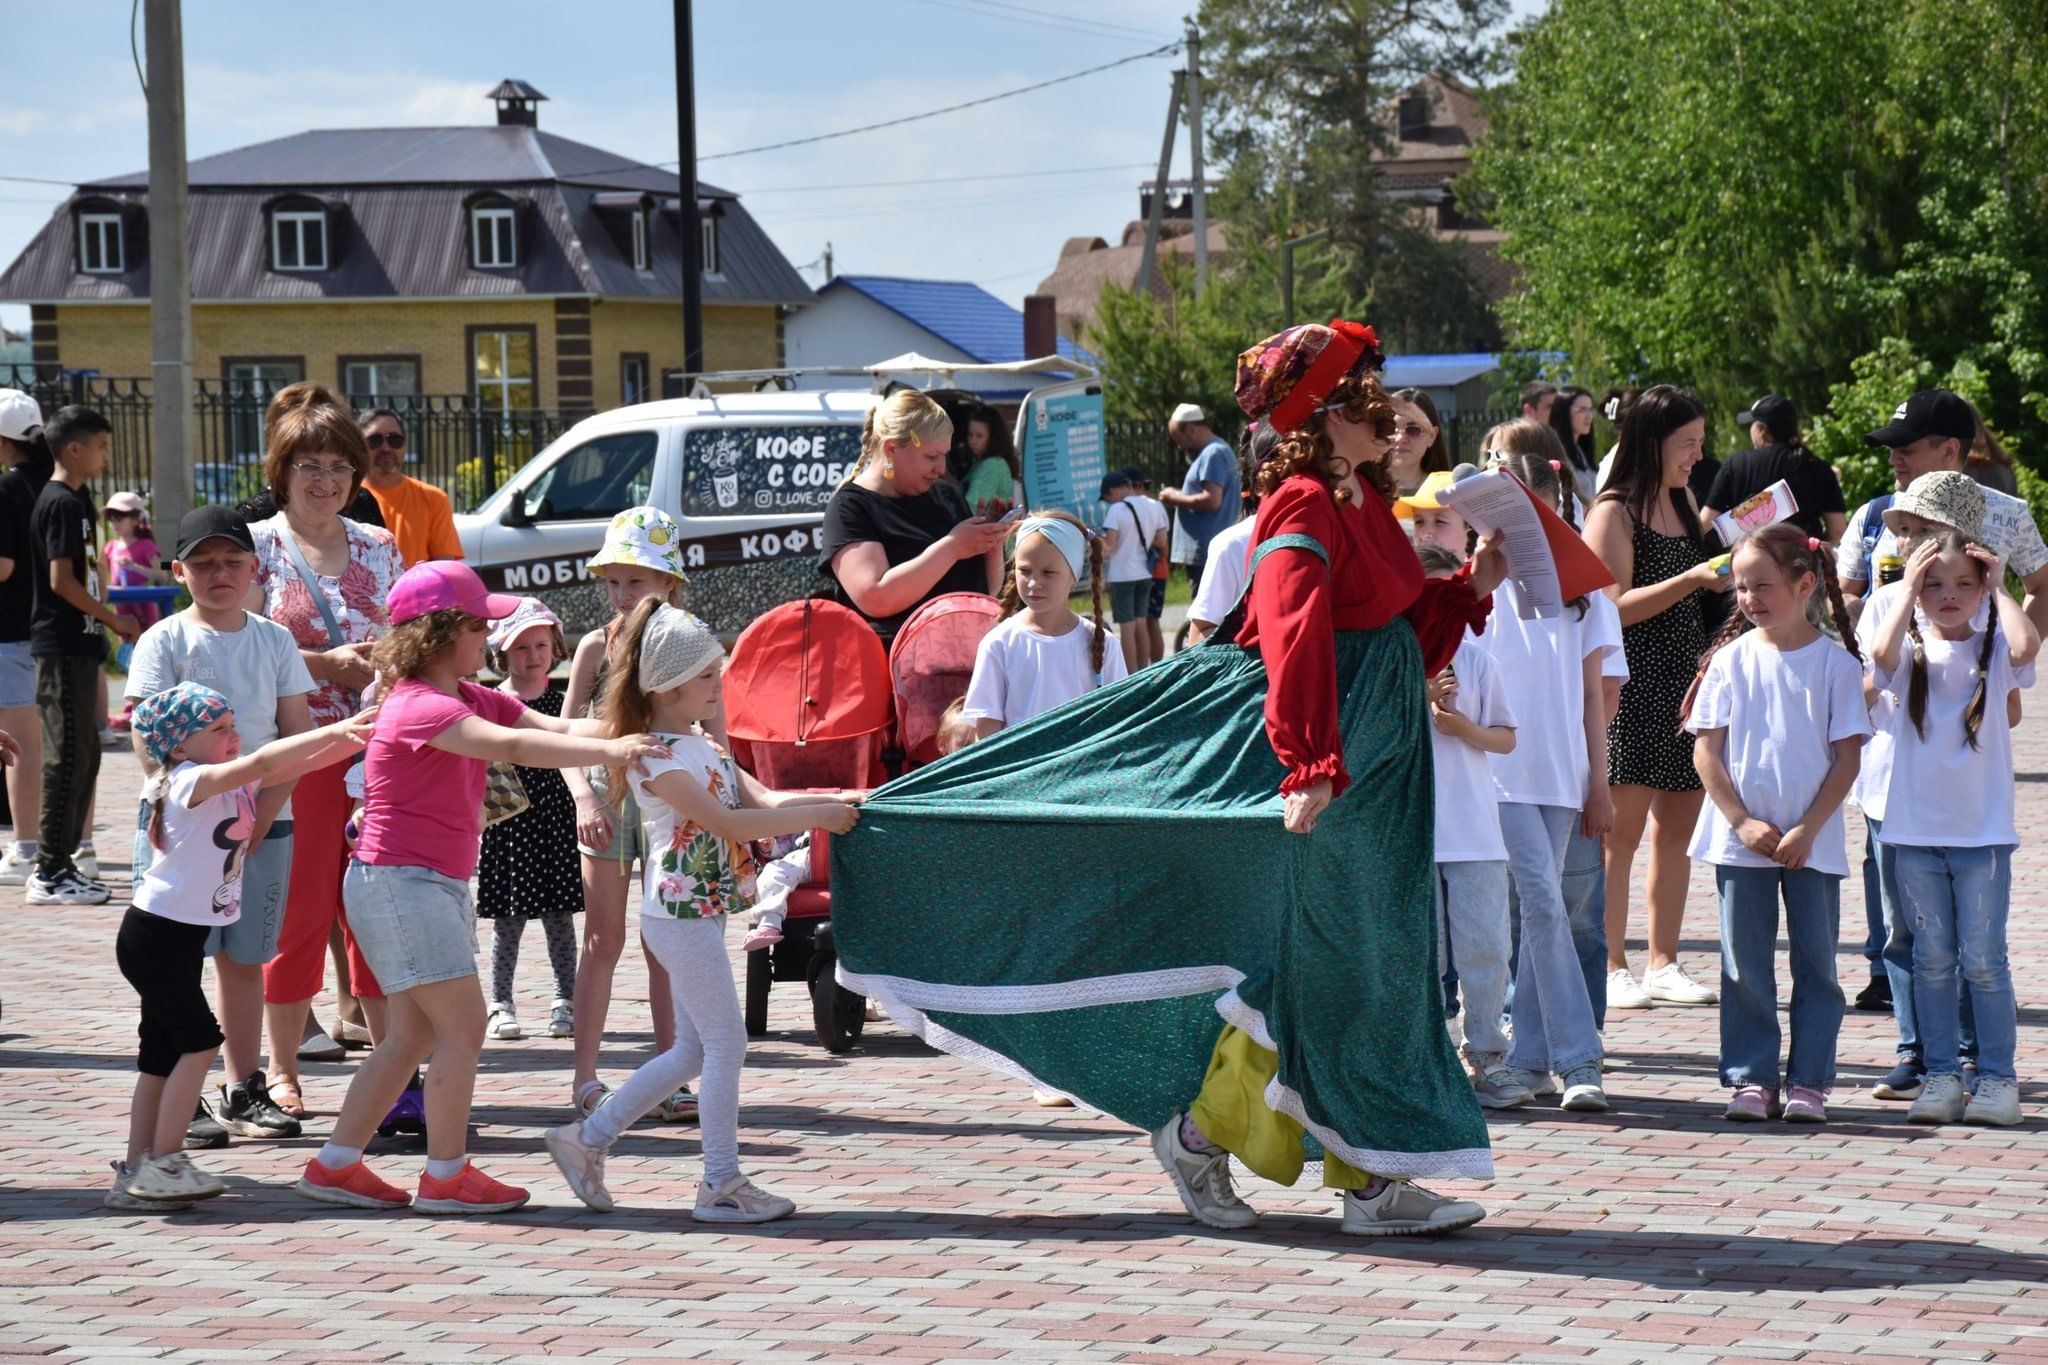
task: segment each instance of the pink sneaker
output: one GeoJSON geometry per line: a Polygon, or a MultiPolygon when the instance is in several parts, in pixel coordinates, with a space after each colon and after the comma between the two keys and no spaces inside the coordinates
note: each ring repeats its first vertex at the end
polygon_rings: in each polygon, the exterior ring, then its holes
{"type": "Polygon", "coordinates": [[[1784,1120],[1789,1123],[1814,1124],[1823,1124],[1827,1122],[1825,1094],[1816,1088],[1794,1085],[1789,1088],[1783,1114],[1784,1120]]]}
{"type": "Polygon", "coordinates": [[[741,946],[744,951],[751,952],[762,950],[782,941],[784,936],[779,926],[764,923],[753,928],[744,936],[741,946]]]}
{"type": "Polygon", "coordinates": [[[1734,1122],[1757,1123],[1778,1117],[1781,1111],[1776,1090],[1758,1085],[1745,1085],[1737,1088],[1725,1111],[1725,1118],[1734,1122]]]}

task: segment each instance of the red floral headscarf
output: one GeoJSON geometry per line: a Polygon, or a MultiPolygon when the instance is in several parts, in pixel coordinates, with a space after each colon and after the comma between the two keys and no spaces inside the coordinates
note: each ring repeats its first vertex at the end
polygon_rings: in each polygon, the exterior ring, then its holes
{"type": "Polygon", "coordinates": [[[1334,318],[1329,325],[1305,324],[1284,330],[1243,352],[1238,359],[1235,394],[1242,409],[1252,418],[1265,420],[1278,432],[1289,432],[1302,425],[1343,377],[1361,367],[1379,370],[1386,361],[1372,327],[1334,318]]]}

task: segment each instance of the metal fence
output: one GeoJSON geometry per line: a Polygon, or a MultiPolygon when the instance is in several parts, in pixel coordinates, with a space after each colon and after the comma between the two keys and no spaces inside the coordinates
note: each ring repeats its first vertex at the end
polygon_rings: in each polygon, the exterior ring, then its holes
{"type": "MultiPolygon", "coordinates": [[[[473,395],[434,395],[384,399],[350,395],[347,400],[355,407],[388,406],[401,413],[408,435],[408,474],[448,491],[457,511],[469,510],[584,414],[543,409],[496,410],[473,395]]],[[[195,495],[200,502],[241,501],[262,487],[263,419],[274,389],[252,380],[195,380],[196,443],[193,465],[195,495]]],[[[82,375],[39,376],[32,366],[0,367],[0,385],[32,393],[48,416],[66,404],[84,404],[105,415],[114,427],[113,454],[102,483],[105,490],[128,489],[148,496],[152,479],[152,400],[150,380],[82,375]]]]}
{"type": "MultiPolygon", "coordinates": [[[[1188,466],[1188,456],[1173,445],[1167,436],[1164,423],[1125,420],[1108,422],[1105,427],[1105,469],[1135,466],[1146,470],[1155,488],[1180,486],[1188,466]]],[[[1519,416],[1519,410],[1487,410],[1454,413],[1444,418],[1444,437],[1453,464],[1478,461],[1483,435],[1494,426],[1519,416]]],[[[1234,446],[1241,432],[1237,426],[1217,425],[1217,434],[1234,446]]]]}

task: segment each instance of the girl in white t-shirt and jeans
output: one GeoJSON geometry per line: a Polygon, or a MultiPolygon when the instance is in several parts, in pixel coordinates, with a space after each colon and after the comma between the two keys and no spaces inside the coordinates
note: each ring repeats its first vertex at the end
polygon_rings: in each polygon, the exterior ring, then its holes
{"type": "Polygon", "coordinates": [[[1902,911],[1914,921],[1913,995],[1928,1076],[1907,1117],[1917,1123],[2017,1124],[2022,1118],[2016,1076],[2016,1007],[2005,941],[2016,833],[2011,735],[2004,700],[2013,688],[2032,686],[2040,635],[2004,587],[2004,567],[1994,553],[1949,531],[1922,539],[1907,557],[1904,586],[1871,644],[1873,679],[1890,698],[1888,714],[1894,745],[1881,839],[1894,860],[1902,911]],[[1965,1097],[1959,1053],[1958,973],[1973,1005],[1978,1048],[1976,1093],[1965,1097]],[[1988,592],[1996,609],[1981,631],[1972,622],[1988,592]]]}
{"type": "Polygon", "coordinates": [[[1034,514],[1020,525],[1010,571],[1001,592],[1005,618],[980,641],[962,713],[984,738],[1126,676],[1123,654],[1107,646],[1113,641],[1102,614],[1103,558],[1101,541],[1092,539],[1079,521],[1061,512],[1034,514]],[[1084,621],[1068,603],[1084,574],[1089,582],[1094,607],[1092,620],[1084,621]]]}
{"type": "Polygon", "coordinates": [[[577,1198],[600,1212],[614,1207],[602,1177],[605,1154],[627,1128],[701,1073],[699,1096],[703,1175],[691,1217],[699,1222],[758,1223],[793,1213],[793,1201],[762,1191],[740,1172],[737,1150],[739,1080],[747,1039],[724,941],[727,918],[752,902],[756,869],[750,843],[820,828],[842,835],[856,823],[858,807],[850,800],[767,790],[743,773],[701,729],[719,710],[723,649],[703,621],[655,599],[645,599],[625,618],[599,714],[620,735],[646,729],[670,746],[670,756],[611,773],[608,789],[622,799],[629,779],[645,826],[646,865],[639,926],[646,948],[669,972],[676,1019],[675,1045],[646,1062],[595,1113],[547,1133],[548,1148],[577,1198]]]}
{"type": "Polygon", "coordinates": [[[224,1183],[194,1167],[183,1151],[185,1133],[222,1036],[201,982],[208,934],[239,919],[242,860],[255,820],[255,794],[260,787],[285,782],[362,750],[374,725],[374,711],[272,742],[243,757],[231,707],[220,692],[186,681],[141,700],[132,711],[132,725],[158,769],[144,789],[146,837],[154,856],[136,886],[115,943],[119,969],[140,996],[139,1050],[126,1158],[118,1163],[106,1206],[122,1210],[182,1208],[225,1191],[224,1183]]]}
{"type": "Polygon", "coordinates": [[[1722,956],[1720,1003],[1720,1080],[1734,1092],[1725,1114],[1733,1122],[1761,1122],[1782,1113],[1788,1123],[1824,1123],[1845,1001],[1834,971],[1841,881],[1848,873],[1842,811],[1871,728],[1863,691],[1861,657],[1820,632],[1809,620],[1808,602],[1822,586],[1843,642],[1855,639],[1826,543],[1781,523],[1742,539],[1730,560],[1738,612],[1711,643],[1685,706],[1686,728],[1696,735],[1695,762],[1707,796],[1696,824],[1688,856],[1713,866],[1719,895],[1722,956]],[[1791,968],[1790,1047],[1783,1073],[1786,1097],[1780,1109],[1780,1035],[1773,963],[1782,897],[1791,968]]]}

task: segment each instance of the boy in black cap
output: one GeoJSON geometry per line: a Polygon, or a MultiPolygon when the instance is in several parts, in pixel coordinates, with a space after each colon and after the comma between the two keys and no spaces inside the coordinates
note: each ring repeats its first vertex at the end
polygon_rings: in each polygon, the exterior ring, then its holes
{"type": "Polygon", "coordinates": [[[1716,474],[1700,515],[1704,524],[1781,480],[1788,484],[1799,509],[1790,520],[1809,536],[1825,538],[1831,545],[1839,541],[1846,526],[1846,506],[1835,471],[1807,448],[1800,435],[1797,414],[1791,401],[1774,393],[1761,398],[1736,418],[1748,431],[1753,448],[1733,455],[1716,474]]]}
{"type": "MultiPolygon", "coordinates": [[[[245,754],[275,739],[311,729],[309,699],[316,686],[288,629],[243,608],[256,577],[257,561],[248,525],[236,511],[218,504],[197,507],[178,526],[173,575],[192,597],[192,605],[153,625],[142,635],[130,661],[125,696],[137,701],[184,682],[200,683],[228,697],[245,754]]],[[[300,1135],[300,1123],[272,1102],[262,1066],[263,966],[276,953],[291,862],[292,830],[288,785],[260,792],[241,882],[241,915],[233,924],[214,929],[205,950],[215,963],[224,1060],[230,1084],[221,1087],[217,1122],[202,1098],[186,1146],[225,1146],[228,1132],[253,1137],[288,1138],[300,1135]]],[[[292,1055],[300,1039],[272,1036],[272,1057],[292,1055]]],[[[135,873],[140,878],[151,853],[147,839],[136,840],[135,873]]],[[[150,764],[139,731],[133,739],[146,771],[150,764]]]]}

